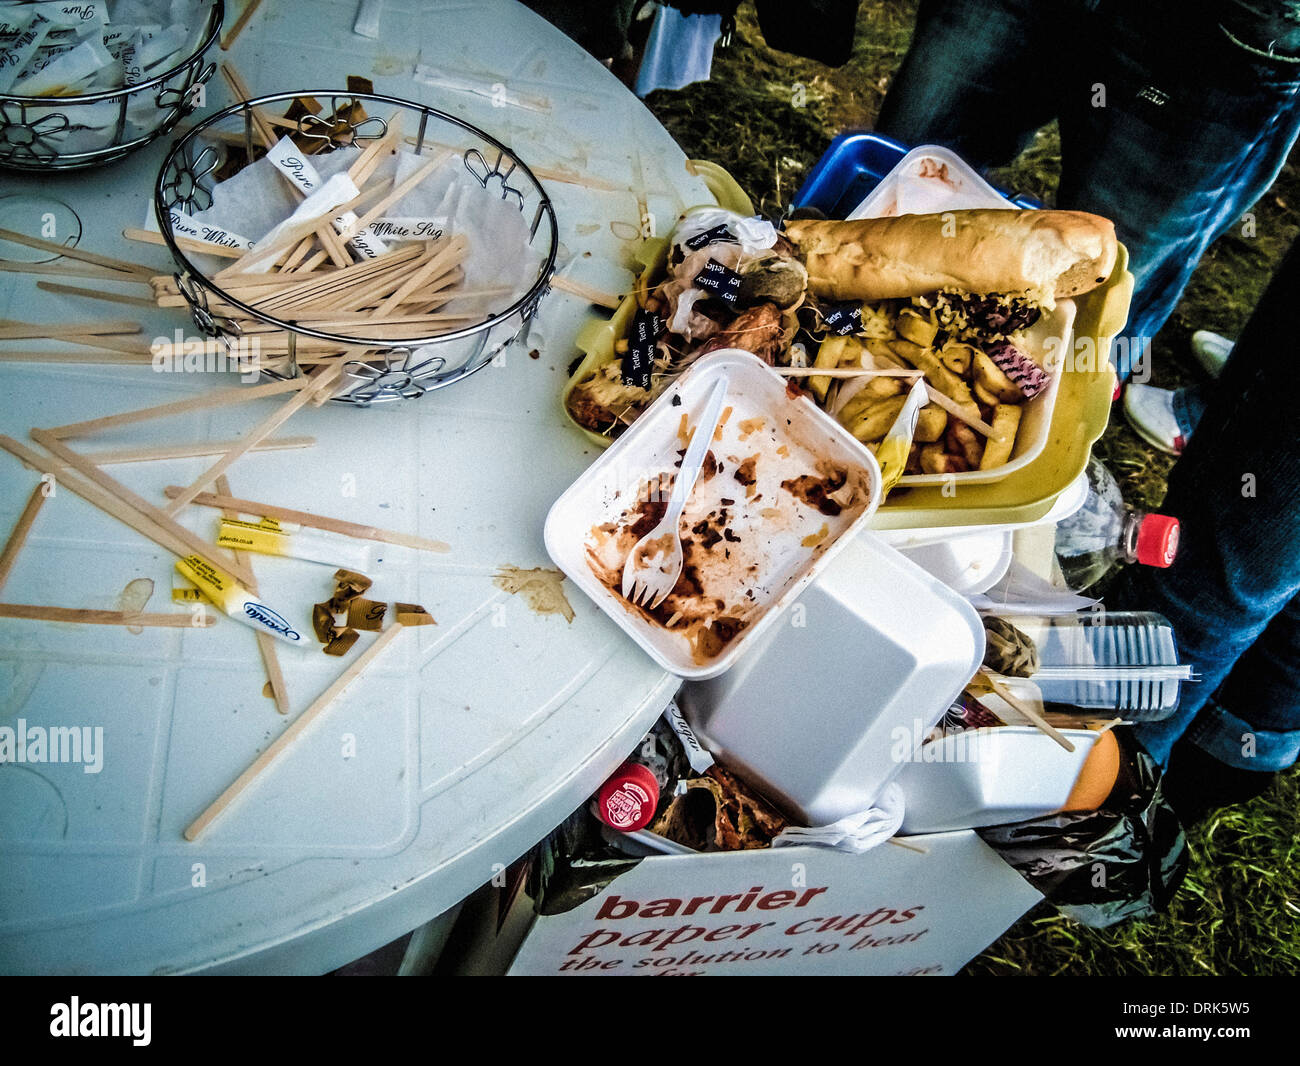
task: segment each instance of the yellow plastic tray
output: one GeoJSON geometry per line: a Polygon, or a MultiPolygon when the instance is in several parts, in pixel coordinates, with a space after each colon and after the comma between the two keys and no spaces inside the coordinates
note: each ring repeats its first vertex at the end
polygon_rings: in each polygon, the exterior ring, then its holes
{"type": "MultiPolygon", "coordinates": [[[[1049,512],[1057,496],[1084,471],[1092,445],[1106,429],[1116,377],[1109,359],[1111,343],[1127,320],[1134,280],[1128,269],[1128,252],[1121,243],[1113,273],[1104,285],[1077,299],[1073,365],[1065,366],[1047,443],[1039,457],[1022,470],[992,484],[894,489],[869,524],[877,530],[1021,523],[1037,521],[1049,512]]],[[[611,318],[591,318],[579,332],[575,342],[584,356],[559,398],[568,418],[567,398],[575,385],[615,358],[615,342],[627,336],[637,304],[635,292],[625,296],[611,318]]],[[[704,161],[691,161],[692,170],[703,178],[719,205],[742,214],[753,214],[752,202],[723,168],[704,161]]],[[[635,256],[642,270],[636,284],[640,290],[663,272],[667,251],[666,237],[645,240],[635,256]]],[[[597,447],[606,448],[611,441],[568,420],[597,447]]]]}

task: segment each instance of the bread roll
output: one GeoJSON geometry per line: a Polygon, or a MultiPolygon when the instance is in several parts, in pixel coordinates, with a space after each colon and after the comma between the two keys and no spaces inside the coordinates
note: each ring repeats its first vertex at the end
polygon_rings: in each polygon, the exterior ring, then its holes
{"type": "Polygon", "coordinates": [[[1115,266],[1117,247],[1113,224],[1101,216],[1073,211],[985,209],[848,221],[790,221],[784,229],[808,269],[811,291],[818,297],[834,300],[875,300],[926,295],[948,286],[974,293],[1031,293],[1041,296],[1070,297],[1089,291],[1106,280],[1115,266]]]}

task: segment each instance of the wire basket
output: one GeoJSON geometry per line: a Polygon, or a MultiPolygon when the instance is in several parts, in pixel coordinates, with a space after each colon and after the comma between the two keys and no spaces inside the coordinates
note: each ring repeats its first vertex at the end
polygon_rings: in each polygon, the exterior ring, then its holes
{"type": "Polygon", "coordinates": [[[198,47],[188,58],[160,74],[132,86],[91,94],[50,97],[32,97],[0,93],[0,167],[32,172],[81,169],[114,162],[173,129],[178,122],[197,108],[201,89],[215,72],[215,64],[203,61],[206,53],[219,37],[224,17],[224,0],[212,0],[198,47]]]}
{"type": "MultiPolygon", "coordinates": [[[[269,335],[276,353],[255,363],[264,376],[284,380],[328,361],[342,361],[343,374],[331,400],[361,406],[413,399],[466,378],[489,363],[518,337],[548,289],[558,249],[558,230],[553,206],[537,178],[510,148],[479,128],[437,109],[393,97],[336,90],[306,90],[265,96],[229,107],[190,130],[174,144],[160,172],[155,192],[155,207],[161,231],[176,264],[175,290],[201,332],[233,351],[257,336],[265,348],[269,335]],[[275,136],[288,136],[301,146],[308,165],[342,149],[364,149],[389,135],[391,123],[398,122],[393,144],[416,157],[448,167],[467,190],[464,196],[501,201],[520,212],[517,237],[530,255],[523,265],[503,262],[490,247],[470,243],[463,277],[511,275],[515,283],[466,295],[493,301],[490,305],[474,304],[452,324],[426,328],[418,315],[397,340],[385,321],[329,326],[307,316],[269,309],[218,276],[231,260],[214,258],[177,228],[194,233],[190,219],[212,207],[215,187],[266,156],[266,136],[259,138],[256,124],[271,121],[275,136]],[[316,113],[303,107],[305,101],[319,108],[316,113]]],[[[355,267],[367,261],[354,245],[346,249],[355,267]]],[[[417,239],[398,236],[399,249],[417,239]]],[[[497,204],[476,206],[502,212],[497,204]]]]}

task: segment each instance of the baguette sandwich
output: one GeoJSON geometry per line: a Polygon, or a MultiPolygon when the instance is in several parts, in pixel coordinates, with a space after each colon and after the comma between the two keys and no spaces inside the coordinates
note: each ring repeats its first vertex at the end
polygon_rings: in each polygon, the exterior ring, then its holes
{"type": "Polygon", "coordinates": [[[1049,307],[1056,298],[1076,296],[1094,289],[1110,276],[1116,261],[1117,245],[1113,224],[1100,216],[1074,211],[985,209],[848,221],[790,221],[784,231],[808,270],[810,292],[817,298],[838,301],[870,301],[921,296],[943,290],[959,290],[971,293],[1021,293],[1049,307]]]}

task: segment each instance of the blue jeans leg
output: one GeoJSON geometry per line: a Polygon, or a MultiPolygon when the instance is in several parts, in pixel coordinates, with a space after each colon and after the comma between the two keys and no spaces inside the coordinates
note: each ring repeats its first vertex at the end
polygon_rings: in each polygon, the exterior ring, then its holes
{"type": "Polygon", "coordinates": [[[1111,598],[1111,606],[1157,610],[1172,621],[1184,659],[1198,667],[1202,682],[1184,686],[1180,708],[1171,720],[1140,726],[1137,733],[1159,761],[1166,762],[1173,743],[1183,735],[1227,763],[1256,771],[1290,766],[1300,749],[1300,506],[1300,441],[1293,400],[1300,392],[1300,343],[1294,331],[1294,304],[1300,289],[1300,244],[1294,244],[1238,341],[1191,441],[1173,469],[1162,511],[1179,517],[1183,532],[1177,558],[1169,570],[1129,567],[1111,598]]]}
{"type": "Polygon", "coordinates": [[[1009,163],[1027,144],[1035,131],[1055,116],[1053,39],[1060,40],[1058,5],[1024,0],[922,0],[911,45],[886,95],[876,126],[878,131],[912,146],[930,143],[948,147],[980,170],[1009,163]]]}
{"type": "Polygon", "coordinates": [[[1094,17],[1107,23],[1109,44],[1093,61],[1080,65],[1080,78],[1061,110],[1062,174],[1057,206],[1089,211],[1111,218],[1128,250],[1136,285],[1129,321],[1116,347],[1122,379],[1172,313],[1200,258],[1215,239],[1242,221],[1242,215],[1273,183],[1300,131],[1300,72],[1292,65],[1263,62],[1232,43],[1213,23],[1180,18],[1177,33],[1170,33],[1165,5],[1102,2],[1094,17]]]}
{"type": "Polygon", "coordinates": [[[1300,74],[1293,66],[1261,60],[1229,41],[1212,18],[1196,16],[1196,7],[1172,0],[922,0],[912,44],[882,106],[878,129],[909,144],[937,143],[950,147],[979,169],[1008,163],[1046,121],[1061,119],[1062,171],[1057,206],[1094,212],[1114,220],[1137,283],[1130,320],[1115,351],[1123,379],[1172,312],[1205,249],[1241,217],[1273,182],[1300,130],[1300,74]]]}

